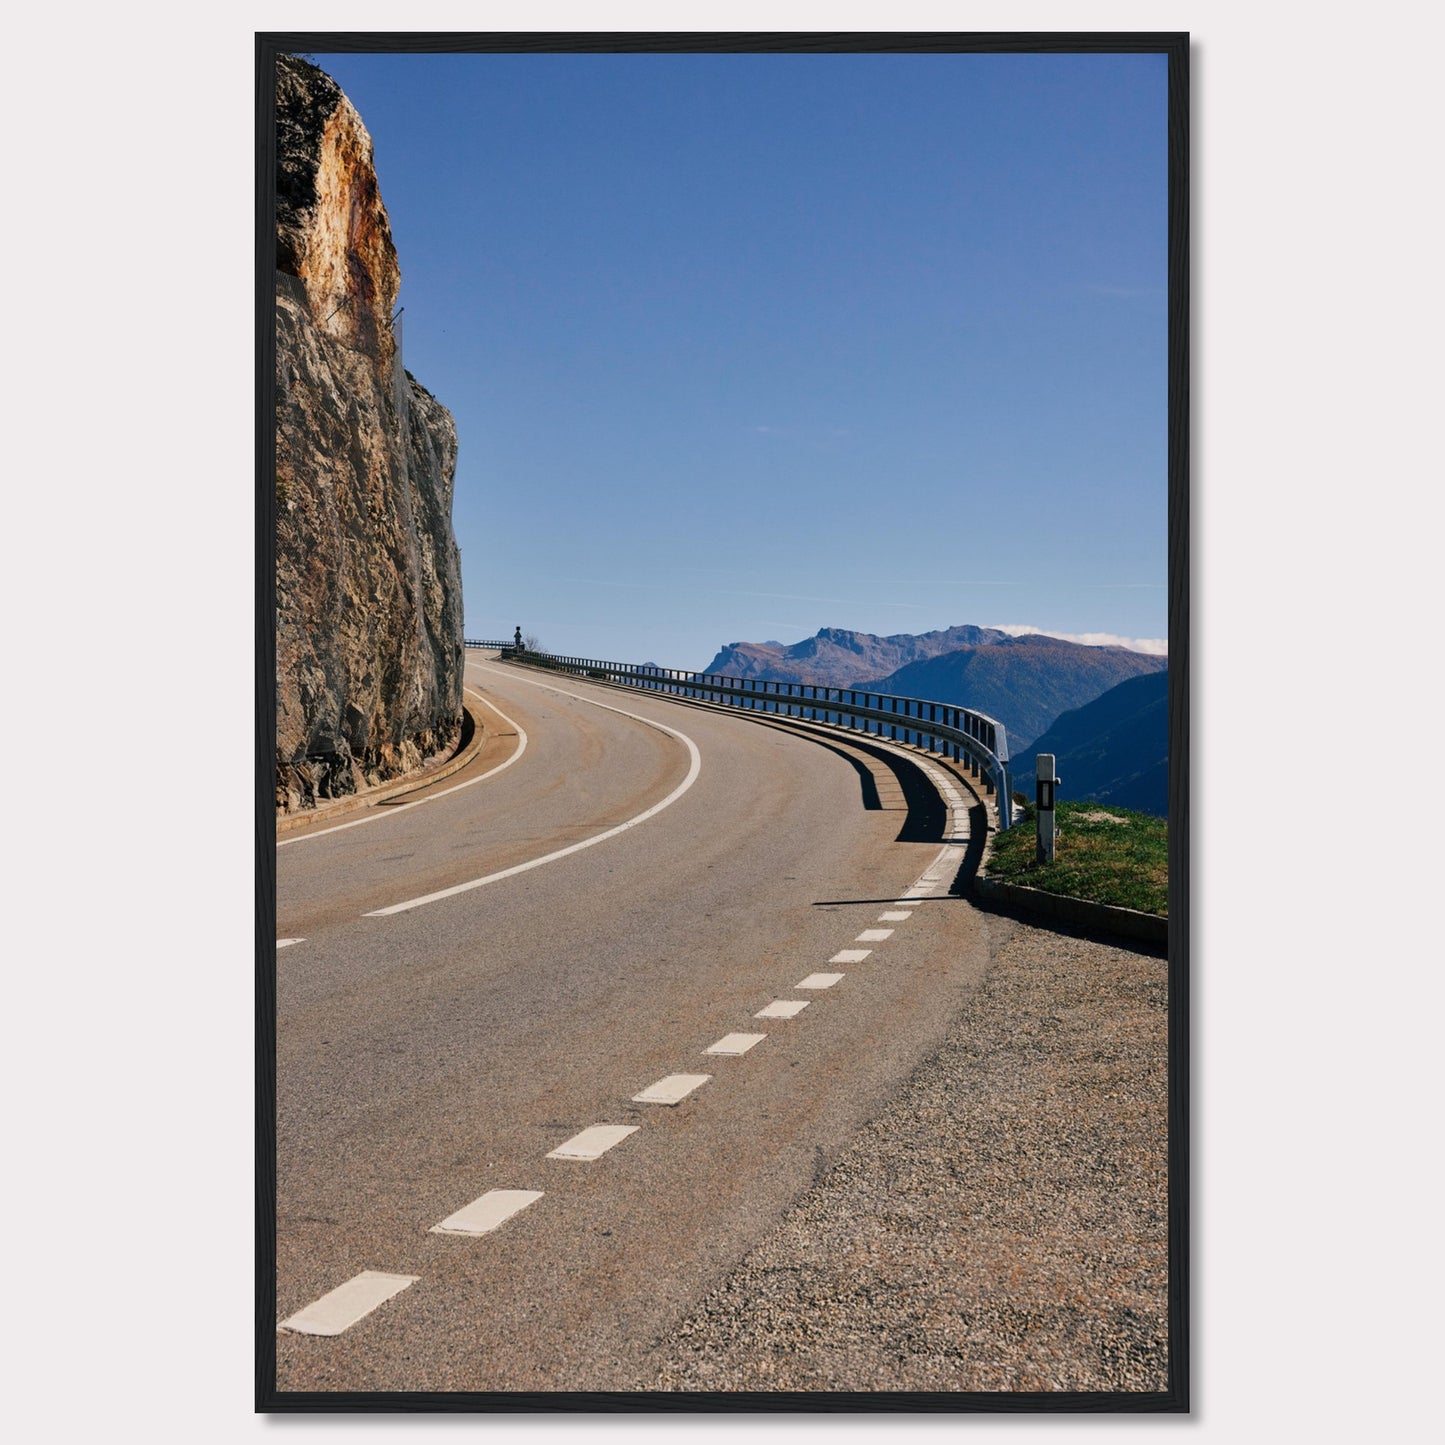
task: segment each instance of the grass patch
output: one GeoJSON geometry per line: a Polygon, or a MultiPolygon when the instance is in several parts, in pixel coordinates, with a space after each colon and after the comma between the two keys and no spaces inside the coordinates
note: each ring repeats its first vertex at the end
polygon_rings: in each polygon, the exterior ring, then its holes
{"type": "Polygon", "coordinates": [[[1058,834],[1055,861],[1047,866],[1036,861],[1036,826],[1033,806],[1025,806],[1016,825],[996,836],[986,871],[990,877],[1056,894],[1168,916],[1168,820],[1135,811],[1089,802],[1060,802],[1056,811],[1058,834]]]}

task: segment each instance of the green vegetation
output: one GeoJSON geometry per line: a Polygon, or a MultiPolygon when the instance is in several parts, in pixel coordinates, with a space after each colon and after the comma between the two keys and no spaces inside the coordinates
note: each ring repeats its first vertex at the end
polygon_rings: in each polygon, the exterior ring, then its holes
{"type": "Polygon", "coordinates": [[[1033,806],[1027,804],[1013,827],[997,835],[987,869],[990,877],[1056,894],[1167,916],[1168,821],[1135,811],[1091,802],[1060,802],[1056,812],[1058,832],[1055,861],[1047,866],[1036,862],[1036,826],[1033,806]]]}

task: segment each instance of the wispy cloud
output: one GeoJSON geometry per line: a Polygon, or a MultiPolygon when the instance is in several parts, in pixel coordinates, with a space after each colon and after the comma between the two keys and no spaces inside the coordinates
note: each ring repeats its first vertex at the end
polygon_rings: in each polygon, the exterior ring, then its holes
{"type": "MultiPolygon", "coordinates": [[[[747,589],[708,586],[690,589],[716,596],[735,596],[808,601],[833,605],[849,605],[852,600],[841,597],[783,593],[747,589]]],[[[635,581],[613,578],[588,578],[568,577],[566,581],[588,586],[611,587],[669,593],[675,595],[689,584],[664,581],[635,581]]],[[[896,604],[906,606],[912,604],[896,604]]]]}
{"type": "Polygon", "coordinates": [[[1142,286],[1134,287],[1093,283],[1084,288],[1090,293],[1113,298],[1127,299],[1161,297],[1166,294],[1164,288],[1155,286],[1142,286]]]}
{"type": "Polygon", "coordinates": [[[1073,634],[1021,624],[990,624],[1010,636],[1033,635],[1050,636],[1084,645],[1095,646],[1116,646],[1148,655],[1167,656],[1167,639],[1151,638],[1131,638],[1109,633],[1097,632],[1073,634]]]}
{"type": "Polygon", "coordinates": [[[788,594],[765,591],[757,591],[738,589],[713,588],[708,590],[721,595],[727,595],[768,598],[786,600],[803,600],[833,604],[846,605],[848,599],[800,594],[788,594]]]}
{"type": "Polygon", "coordinates": [[[852,435],[852,429],[843,427],[806,427],[763,425],[752,426],[753,434],[779,438],[785,440],[813,443],[821,441],[837,441],[852,435]]]}

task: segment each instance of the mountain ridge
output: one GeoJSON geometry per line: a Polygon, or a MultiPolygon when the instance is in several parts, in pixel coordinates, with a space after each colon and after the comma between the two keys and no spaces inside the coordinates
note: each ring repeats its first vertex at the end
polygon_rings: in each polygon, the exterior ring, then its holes
{"type": "Polygon", "coordinates": [[[838,628],[822,628],[814,636],[793,644],[733,643],[719,650],[706,672],[739,677],[873,690],[969,707],[1003,722],[1012,752],[1026,747],[1063,713],[1089,703],[1126,678],[1165,670],[1168,658],[1115,646],[1078,643],[1040,633],[1013,635],[996,628],[960,625],[921,634],[896,634],[885,637],[838,628]]]}
{"type": "Polygon", "coordinates": [[[1160,671],[1167,667],[1167,658],[1117,647],[1079,644],[1041,634],[1026,634],[971,648],[963,648],[911,664],[868,684],[881,691],[964,706],[1005,723],[1011,755],[1028,746],[1063,713],[1084,706],[1128,677],[1160,671]]]}
{"type": "Polygon", "coordinates": [[[968,624],[920,634],[895,634],[883,636],[848,629],[824,627],[813,636],[794,644],[737,642],[722,646],[704,672],[724,675],[831,686],[856,686],[910,663],[962,647],[1002,639],[1008,635],[998,630],[968,624]]]}

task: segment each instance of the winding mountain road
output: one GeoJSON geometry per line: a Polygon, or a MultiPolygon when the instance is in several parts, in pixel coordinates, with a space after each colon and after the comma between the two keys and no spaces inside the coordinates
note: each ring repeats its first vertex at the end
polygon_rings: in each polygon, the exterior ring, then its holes
{"type": "Polygon", "coordinates": [[[521,669],[469,651],[466,684],[489,728],[488,744],[463,773],[353,819],[286,835],[278,851],[277,1042],[278,1387],[282,1390],[556,1391],[631,1388],[656,1341],[759,1240],[939,1044],[947,1023],[981,980],[989,957],[984,919],[947,888],[980,847],[987,812],[965,783],[936,763],[862,740],[521,669]],[[595,1158],[583,1154],[593,1126],[610,1126],[595,1158]],[[652,1088],[673,1103],[637,1100],[652,1088]]]}

